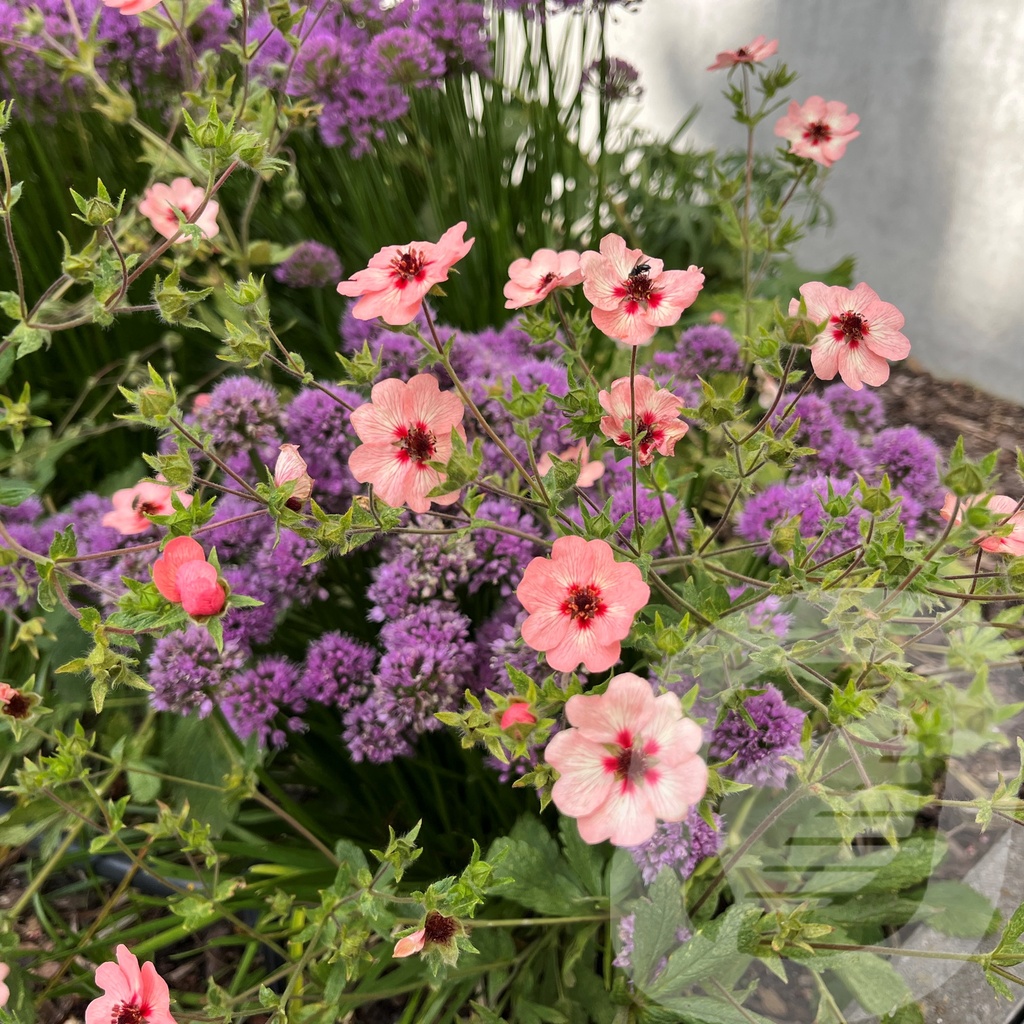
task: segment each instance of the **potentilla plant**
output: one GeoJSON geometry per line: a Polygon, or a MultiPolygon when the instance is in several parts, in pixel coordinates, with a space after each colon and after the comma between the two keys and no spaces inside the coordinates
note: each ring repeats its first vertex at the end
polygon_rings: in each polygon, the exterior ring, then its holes
{"type": "MultiPolygon", "coordinates": [[[[179,156],[204,172],[205,187],[182,177],[133,195],[74,196],[92,238],[33,307],[20,273],[2,308],[17,322],[3,343],[8,362],[78,324],[149,312],[184,330],[208,328],[233,371],[206,388],[153,367],[121,387],[124,420],[151,431],[150,476],[49,509],[19,481],[4,482],[2,593],[12,641],[38,668],[0,683],[1,772],[7,784],[0,840],[23,847],[33,868],[0,918],[0,998],[17,1011],[76,991],[87,1021],[340,1020],[365,1003],[398,999],[405,1019],[684,1021],[766,1020],[765,978],[811,975],[809,1014],[840,1021],[851,1000],[871,1015],[915,1021],[915,990],[885,957],[897,933],[901,958],[925,954],[898,931],[913,920],[960,939],[1000,932],[993,951],[947,954],[976,962],[1002,995],[1019,982],[1021,910],[1002,923],[985,894],[939,874],[953,826],[983,835],[1021,818],[1021,772],[992,789],[971,777],[971,754],[1000,741],[997,725],[1019,709],[994,700],[988,672],[1018,652],[1022,501],[993,493],[995,456],[972,462],[961,444],[946,458],[915,428],[888,428],[875,392],[910,347],[899,310],[865,283],[807,280],[787,305],[757,299],[804,226],[792,210],[859,133],[843,103],[812,97],[780,117],[771,175],[755,175],[756,130],[780,104],[791,73],[763,67],[776,45],[762,38],[716,59],[750,143],[739,174],[719,173],[722,233],[741,255],[744,294],[712,319],[703,269],[675,267],[611,230],[580,251],[545,248],[509,259],[508,279],[493,284],[519,318],[503,328],[472,333],[444,325],[445,303],[484,244],[486,226],[460,222],[424,240],[381,239],[378,254],[339,282],[338,260],[315,249],[279,276],[292,288],[321,288],[355,299],[343,323],[339,379],[308,371],[301,343],[290,349],[220,191],[237,174],[287,174],[281,117],[292,117],[265,83],[269,127],[217,107],[187,113],[179,156]],[[65,868],[104,853],[124,870],[80,935],[53,929],[51,954],[28,942],[23,915],[60,909],[65,868]],[[217,943],[232,955],[170,993],[171,964],[217,943]],[[150,303],[137,303],[132,288],[146,268],[158,269],[150,303]],[[969,780],[969,799],[944,796],[944,772],[969,780]],[[77,282],[92,291],[74,307],[62,296],[77,282]],[[133,884],[166,903],[122,898],[133,884]]],[[[380,56],[424,75],[422,47],[375,22],[385,13],[368,4],[361,14],[380,56]]],[[[271,10],[265,39],[284,37],[284,73],[315,77],[295,31],[304,16],[271,10]]],[[[14,449],[40,425],[28,389],[3,403],[14,449]]],[[[17,192],[5,152],[3,215],[17,272],[17,192]]],[[[340,40],[325,32],[317,58],[338,60],[340,40]]]]}

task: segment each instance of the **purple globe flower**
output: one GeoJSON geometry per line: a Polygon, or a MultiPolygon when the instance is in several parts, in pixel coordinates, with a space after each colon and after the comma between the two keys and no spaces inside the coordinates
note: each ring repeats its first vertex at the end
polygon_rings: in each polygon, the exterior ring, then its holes
{"type": "Polygon", "coordinates": [[[292,288],[322,288],[335,283],[344,275],[338,254],[332,248],[317,241],[308,240],[300,243],[292,254],[274,270],[273,276],[275,280],[292,288]]]}
{"type": "Polygon", "coordinates": [[[640,870],[645,885],[651,885],[663,869],[670,869],[674,871],[684,880],[690,877],[699,863],[708,857],[714,856],[720,849],[723,837],[721,832],[722,820],[719,815],[713,815],[715,826],[710,826],[694,806],[689,812],[685,820],[680,822],[659,822],[652,838],[646,842],[629,850],[634,862],[640,870]]]}

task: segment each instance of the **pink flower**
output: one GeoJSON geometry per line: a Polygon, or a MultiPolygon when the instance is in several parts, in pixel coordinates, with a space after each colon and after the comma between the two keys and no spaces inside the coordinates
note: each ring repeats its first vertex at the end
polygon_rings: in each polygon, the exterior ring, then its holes
{"type": "Polygon", "coordinates": [[[147,962],[140,967],[137,957],[122,944],[116,947],[117,963],[109,962],[100,965],[96,970],[95,981],[105,994],[91,1001],[86,1009],[85,1024],[176,1024],[169,1010],[170,999],[167,983],[158,975],[153,962],[147,962]]]}
{"type": "Polygon", "coordinates": [[[604,695],[575,695],[566,702],[566,716],[572,727],[555,735],[545,750],[545,760],[561,774],[552,789],[552,798],[562,814],[576,818],[581,837],[590,844],[609,840],[618,846],[633,846],[647,841],[654,833],[657,820],[681,821],[706,792],[708,777],[706,763],[696,754],[703,740],[698,724],[684,717],[678,696],[667,692],[655,698],[650,683],[630,672],[613,677],[604,695]]]}
{"type": "Polygon", "coordinates": [[[431,910],[426,915],[423,928],[399,940],[393,952],[393,958],[403,958],[422,951],[426,947],[437,947],[446,961],[453,964],[457,958],[457,950],[456,939],[464,930],[456,918],[446,916],[435,910],[431,910]]]}
{"type": "MultiPolygon", "coordinates": [[[[992,513],[1001,516],[1004,520],[999,526],[1011,525],[1011,530],[1008,535],[996,536],[985,532],[974,541],[983,549],[990,552],[1020,556],[1024,555],[1024,510],[1018,510],[1019,502],[1008,496],[1002,495],[993,495],[984,497],[961,499],[956,515],[955,523],[959,526],[962,521],[962,509],[978,503],[992,513]]],[[[956,496],[948,492],[939,514],[943,520],[949,521],[956,506],[956,496]]]]}
{"type": "Polygon", "coordinates": [[[600,242],[600,252],[586,251],[581,256],[584,295],[593,304],[592,317],[595,326],[608,336],[630,345],[646,344],[658,329],[676,324],[683,311],[694,302],[703,285],[704,276],[699,268],[692,266],[686,271],[664,271],[662,261],[645,255],[640,249],[627,249],[624,239],[615,234],[608,234],[600,242]]]}
{"type": "MultiPolygon", "coordinates": [[[[587,444],[583,440],[579,444],[572,446],[557,456],[562,462],[573,461],[578,463],[580,468],[576,486],[581,487],[589,487],[602,477],[605,471],[604,463],[600,461],[591,461],[587,444]]],[[[551,454],[546,452],[537,462],[537,472],[541,477],[546,476],[553,466],[551,454]]]]}
{"type": "Polygon", "coordinates": [[[500,728],[506,731],[522,725],[536,725],[537,719],[530,709],[529,703],[525,701],[512,701],[502,715],[500,721],[500,728]]]}
{"type": "Polygon", "coordinates": [[[570,250],[559,252],[545,248],[535,251],[531,259],[521,258],[513,261],[509,268],[509,280],[502,289],[506,299],[505,308],[512,309],[538,304],[557,288],[574,286],[581,283],[580,253],[570,250]]]}
{"type": "Polygon", "coordinates": [[[189,537],[180,536],[172,539],[152,567],[153,580],[160,594],[173,603],[180,603],[188,614],[193,617],[216,615],[223,609],[226,601],[226,593],[219,579],[217,569],[207,561],[205,552],[201,545],[189,537]]]}
{"type": "Polygon", "coordinates": [[[778,120],[774,129],[774,135],[790,141],[790,151],[797,156],[808,158],[828,167],[844,155],[847,144],[860,134],[855,128],[859,121],[859,115],[847,113],[846,105],[837,101],[825,101],[821,96],[812,96],[802,106],[795,101],[790,103],[787,114],[778,120]]]}
{"type": "Polygon", "coordinates": [[[10,995],[9,987],[4,983],[9,973],[10,969],[8,965],[4,964],[0,964],[0,1007],[4,1007],[7,1005],[10,995]]]}
{"type": "Polygon", "coordinates": [[[554,543],[550,558],[536,557],[528,565],[515,594],[529,614],[522,626],[522,636],[528,647],[545,652],[547,663],[557,671],[574,671],[582,661],[588,672],[600,672],[610,668],[619,660],[621,649],[620,641],[628,635],[637,612],[648,603],[650,592],[636,564],[615,562],[610,544],[600,539],[588,541],[576,536],[559,537],[554,543]]]}
{"type": "Polygon", "coordinates": [[[749,44],[734,51],[724,51],[717,54],[715,62],[706,69],[710,71],[729,68],[739,64],[754,64],[762,62],[776,53],[778,49],[778,39],[767,41],[765,35],[760,35],[749,44]]]}
{"type": "Polygon", "coordinates": [[[275,486],[280,487],[286,482],[295,481],[295,486],[287,503],[288,507],[296,511],[302,508],[306,501],[310,498],[314,482],[307,470],[307,464],[298,453],[298,445],[286,444],[280,445],[278,459],[276,460],[273,477],[275,486]]]}
{"type": "MultiPolygon", "coordinates": [[[[811,350],[811,362],[815,373],[821,380],[832,380],[838,372],[844,382],[854,390],[860,390],[863,383],[875,386],[883,384],[888,379],[890,370],[886,360],[904,359],[910,352],[910,342],[900,331],[904,324],[904,317],[894,305],[880,300],[876,293],[863,282],[852,290],[839,286],[829,286],[817,281],[801,285],[800,292],[806,303],[808,317],[815,322],[829,321],[825,330],[815,338],[811,350]]],[[[789,316],[799,316],[799,302],[792,299],[789,310],[789,316]]]]}
{"type": "Polygon", "coordinates": [[[441,392],[436,378],[429,374],[417,374],[407,383],[397,379],[387,379],[373,386],[370,402],[355,409],[351,415],[352,426],[362,443],[349,457],[349,468],[359,483],[371,483],[382,500],[395,508],[406,504],[415,512],[426,512],[432,504],[449,505],[458,500],[459,489],[432,499],[427,493],[445,481],[445,475],[427,464],[431,461],[447,462],[452,452],[451,432],[453,427],[464,441],[465,435],[461,422],[464,410],[462,400],[453,392],[441,392]]]}
{"type": "Polygon", "coordinates": [[[6,705],[11,699],[19,694],[19,691],[4,682],[0,682],[0,705],[6,705]]]}
{"type": "Polygon", "coordinates": [[[425,929],[421,929],[401,939],[396,943],[393,953],[393,958],[402,958],[410,956],[416,953],[421,952],[425,944],[425,929]]]}
{"type": "Polygon", "coordinates": [[[447,280],[449,269],[469,252],[476,239],[462,240],[468,224],[461,221],[446,232],[437,243],[415,241],[403,246],[389,246],[381,249],[370,260],[367,268],[356,272],[349,280],[338,283],[337,290],[341,295],[361,297],[351,311],[354,318],[366,320],[379,316],[389,325],[402,325],[410,323],[420,311],[423,299],[433,286],[447,280]]]}
{"type": "MultiPolygon", "coordinates": [[[[149,219],[154,229],[167,239],[178,233],[180,225],[174,210],[180,210],[188,220],[193,215],[203,201],[205,191],[185,177],[178,177],[169,185],[157,183],[147,188],[138,210],[149,219]]],[[[204,238],[210,239],[218,234],[217,218],[220,204],[211,199],[195,222],[199,227],[204,238]]],[[[156,5],[147,3],[142,9],[156,5]]]]}
{"type": "Polygon", "coordinates": [[[183,506],[188,507],[193,500],[191,495],[173,489],[165,484],[141,482],[133,487],[115,491],[112,497],[113,510],[104,514],[101,525],[115,529],[124,536],[142,533],[154,526],[146,515],[173,515],[171,496],[174,492],[183,506]]]}
{"type": "MultiPolygon", "coordinates": [[[[675,443],[687,433],[689,426],[679,418],[684,402],[669,390],[661,388],[651,378],[636,376],[634,385],[636,418],[637,460],[641,466],[651,465],[657,452],[670,457],[674,452],[675,443]]],[[[613,382],[610,392],[603,390],[599,392],[599,402],[608,415],[601,418],[600,427],[602,433],[616,444],[629,449],[632,443],[630,426],[631,418],[631,402],[629,377],[622,377],[613,382]]]]}
{"type": "Polygon", "coordinates": [[[103,0],[106,6],[119,9],[122,15],[136,15],[151,9],[159,4],[162,0],[103,0]]]}

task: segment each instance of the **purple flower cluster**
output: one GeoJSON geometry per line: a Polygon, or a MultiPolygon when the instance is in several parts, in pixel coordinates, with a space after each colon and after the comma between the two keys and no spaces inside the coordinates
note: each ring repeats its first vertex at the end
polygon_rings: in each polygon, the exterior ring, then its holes
{"type": "Polygon", "coordinates": [[[422,0],[385,7],[364,3],[361,14],[351,5],[312,6],[307,17],[313,27],[298,26],[301,45],[289,73],[291,46],[272,28],[268,14],[254,19],[253,38],[270,37],[253,63],[264,80],[294,97],[306,97],[320,106],[319,133],[326,146],[345,146],[353,157],[365,156],[386,134],[386,126],[404,116],[410,107],[409,90],[444,87],[446,76],[464,71],[489,75],[490,59],[483,6],[476,0],[422,0]]]}
{"type": "Polygon", "coordinates": [[[343,275],[340,259],[334,249],[317,241],[309,240],[300,243],[286,260],[274,269],[273,275],[274,279],[291,288],[323,288],[337,283],[343,275]]]}
{"type": "MultiPolygon", "coordinates": [[[[627,99],[638,99],[643,96],[644,89],[639,83],[639,71],[631,63],[616,57],[608,57],[604,86],[604,97],[610,103],[620,102],[627,99]]],[[[601,60],[595,60],[584,70],[581,80],[581,87],[601,90],[601,60]]]]}
{"type": "Polygon", "coordinates": [[[149,699],[155,709],[188,716],[194,714],[203,719],[211,712],[226,680],[242,667],[249,653],[229,642],[219,654],[207,630],[194,625],[181,632],[173,633],[156,641],[149,662],[148,681],[154,689],[149,699]]]}
{"type": "Polygon", "coordinates": [[[721,827],[722,821],[719,815],[713,815],[714,827],[710,826],[694,806],[682,822],[659,822],[651,839],[644,843],[629,850],[646,886],[652,884],[662,870],[670,869],[676,872],[682,880],[689,878],[699,863],[719,851],[722,841],[721,827]]]}
{"type": "Polygon", "coordinates": [[[686,382],[699,376],[705,379],[716,373],[742,373],[744,368],[738,343],[727,329],[721,326],[708,324],[690,327],[682,333],[674,350],[654,353],[654,363],[664,378],[674,377],[677,381],[686,382]]]}
{"type": "Polygon", "coordinates": [[[345,711],[360,702],[368,693],[377,653],[373,648],[339,632],[330,632],[323,635],[308,646],[300,686],[309,699],[345,711]]]}
{"type": "Polygon", "coordinates": [[[738,712],[730,709],[714,729],[709,746],[709,756],[725,761],[735,755],[735,760],[721,769],[722,773],[740,782],[762,787],[783,788],[792,768],[782,758],[802,759],[801,736],[806,713],[787,704],[777,688],[769,684],[763,693],[746,698],[743,703],[752,721],[752,725],[738,712]]]}
{"type": "Polygon", "coordinates": [[[304,731],[304,724],[299,716],[305,711],[308,705],[308,696],[304,691],[299,667],[284,657],[273,656],[260,659],[255,665],[231,676],[225,681],[220,693],[220,705],[228,722],[239,737],[243,740],[256,733],[262,746],[284,747],[288,732],[304,731]],[[286,715],[287,731],[274,721],[279,713],[286,715]]]}

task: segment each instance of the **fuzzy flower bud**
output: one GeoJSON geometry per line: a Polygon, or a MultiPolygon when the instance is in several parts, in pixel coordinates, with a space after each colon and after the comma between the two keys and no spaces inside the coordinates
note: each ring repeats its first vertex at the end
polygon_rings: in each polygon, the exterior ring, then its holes
{"type": "Polygon", "coordinates": [[[294,481],[294,488],[287,502],[287,507],[298,512],[309,499],[314,482],[307,470],[307,464],[298,453],[298,445],[281,444],[274,471],[274,483],[277,488],[290,481],[294,481]]]}

